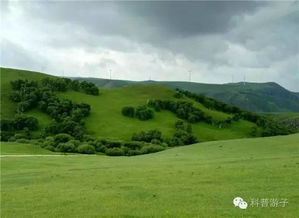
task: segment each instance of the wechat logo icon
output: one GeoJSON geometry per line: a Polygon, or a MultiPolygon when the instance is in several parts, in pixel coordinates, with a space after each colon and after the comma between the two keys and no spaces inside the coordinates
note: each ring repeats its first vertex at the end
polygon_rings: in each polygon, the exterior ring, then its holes
{"type": "Polygon", "coordinates": [[[241,209],[246,209],[248,205],[246,201],[245,201],[240,197],[236,197],[233,199],[233,203],[235,207],[239,207],[241,209]]]}

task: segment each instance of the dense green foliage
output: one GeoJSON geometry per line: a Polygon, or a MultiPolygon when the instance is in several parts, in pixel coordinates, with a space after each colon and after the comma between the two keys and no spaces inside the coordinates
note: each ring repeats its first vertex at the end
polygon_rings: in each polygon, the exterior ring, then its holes
{"type": "MultiPolygon", "coordinates": [[[[90,105],[83,103],[78,104],[66,99],[62,99],[58,98],[54,91],[65,91],[70,83],[69,79],[51,79],[47,78],[42,80],[42,86],[37,82],[25,80],[20,80],[12,81],[11,85],[14,90],[11,95],[11,100],[18,104],[17,111],[20,114],[32,108],[38,108],[49,115],[55,122],[45,128],[43,135],[46,136],[62,133],[66,133],[71,135],[77,139],[83,139],[84,131],[82,119],[88,116],[91,110],[90,105]]],[[[22,122],[15,119],[20,119],[20,115],[13,120],[15,128],[8,130],[1,128],[1,130],[7,131],[22,130],[24,125],[31,126],[28,130],[37,130],[37,119],[34,124],[32,119],[24,120],[19,128],[16,123],[22,122]]],[[[1,123],[7,124],[7,121],[1,121],[1,123]]]]}
{"type": "Polygon", "coordinates": [[[154,112],[149,108],[145,105],[144,106],[140,106],[135,109],[134,107],[127,106],[122,108],[122,113],[124,116],[131,117],[136,117],[137,119],[145,121],[146,120],[152,119],[154,116],[154,112]]]}
{"type": "Polygon", "coordinates": [[[123,107],[122,112],[123,115],[129,117],[134,117],[135,115],[135,108],[133,107],[125,106],[127,107],[123,107]]]}
{"type": "Polygon", "coordinates": [[[212,117],[205,114],[204,112],[197,108],[193,106],[192,102],[182,101],[161,100],[149,100],[148,105],[152,107],[157,111],[166,110],[168,110],[176,114],[178,118],[180,118],[188,121],[191,123],[195,123],[201,121],[207,122],[208,123],[212,123],[212,117]]]}
{"type": "Polygon", "coordinates": [[[38,128],[38,121],[37,119],[33,117],[29,117],[21,114],[17,114],[13,120],[1,120],[1,141],[7,141],[11,139],[25,138],[29,138],[32,136],[31,135],[30,131],[35,130],[38,128]]]}

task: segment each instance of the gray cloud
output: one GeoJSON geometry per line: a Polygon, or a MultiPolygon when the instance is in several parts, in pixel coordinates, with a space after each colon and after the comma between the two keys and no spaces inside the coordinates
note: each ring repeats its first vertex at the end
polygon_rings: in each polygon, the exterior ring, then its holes
{"type": "MultiPolygon", "coordinates": [[[[37,59],[48,60],[45,69],[49,72],[58,72],[63,68],[71,74],[90,76],[107,76],[107,67],[112,67],[116,78],[134,79],[138,80],[147,79],[150,72],[153,79],[164,80],[186,80],[186,69],[192,69],[194,81],[203,82],[214,82],[218,83],[229,82],[233,74],[237,80],[242,80],[244,73],[251,81],[276,81],[293,90],[299,91],[295,84],[299,84],[298,71],[298,51],[298,2],[215,1],[159,2],[126,2],[68,1],[54,2],[38,1],[36,2],[10,2],[1,7],[1,11],[5,7],[4,21],[1,21],[1,26],[7,27],[2,39],[12,41],[1,50],[11,50],[11,57],[14,53],[19,57],[20,53],[27,57],[34,53],[37,59]],[[19,45],[19,50],[12,44],[19,45]]],[[[6,58],[1,63],[15,65],[6,58]]],[[[39,64],[33,63],[31,68],[39,64]]],[[[24,62],[24,67],[30,66],[24,62]]]]}

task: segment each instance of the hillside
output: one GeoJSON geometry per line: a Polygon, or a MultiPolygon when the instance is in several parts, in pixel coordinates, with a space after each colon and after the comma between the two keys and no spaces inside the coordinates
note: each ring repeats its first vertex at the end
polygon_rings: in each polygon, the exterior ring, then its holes
{"type": "Polygon", "coordinates": [[[11,118],[14,116],[16,108],[16,104],[15,104],[10,100],[9,99],[9,95],[12,89],[11,88],[10,82],[14,80],[22,79],[26,79],[36,81],[38,81],[44,78],[48,77],[53,78],[53,76],[37,72],[30,71],[5,68],[0,67],[1,95],[1,117],[4,118],[11,118]]]}
{"type": "MultiPolygon", "coordinates": [[[[299,215],[298,183],[299,179],[298,168],[299,134],[286,136],[210,142],[175,148],[154,154],[131,157],[116,157],[73,155],[49,156],[1,157],[1,183],[2,193],[1,216],[9,218],[22,217],[150,217],[171,217],[175,218],[194,217],[257,217],[261,218],[276,217],[294,218],[299,215]],[[288,202],[284,207],[280,202],[277,207],[258,207],[251,204],[251,199],[276,199],[281,202],[286,198],[288,202]],[[245,211],[233,206],[232,201],[235,196],[241,196],[248,203],[248,207],[245,211]]],[[[2,153],[22,154],[19,149],[23,144],[8,143],[4,142],[0,144],[2,153]]],[[[30,150],[28,145],[23,154],[28,154],[30,150]]],[[[33,145],[31,154],[38,154],[33,145]]]]}
{"type": "Polygon", "coordinates": [[[264,113],[264,115],[274,120],[275,121],[280,123],[291,128],[299,130],[299,113],[264,113]]]}
{"type": "Polygon", "coordinates": [[[112,80],[93,78],[74,78],[76,79],[89,81],[95,83],[99,87],[108,88],[121,87],[133,84],[156,84],[165,85],[173,89],[178,88],[192,92],[202,94],[222,101],[253,112],[299,112],[299,97],[298,93],[294,93],[287,90],[277,84],[272,82],[266,83],[239,83],[217,84],[209,84],[189,82],[154,81],[141,81],[141,82],[121,80],[112,80]]]}
{"type": "MultiPolygon", "coordinates": [[[[164,86],[158,85],[134,85],[111,89],[101,89],[99,96],[88,95],[83,93],[74,91],[61,92],[57,93],[59,97],[66,98],[78,103],[88,103],[91,107],[91,112],[89,116],[84,119],[88,134],[97,137],[107,138],[115,140],[130,140],[132,136],[135,132],[157,129],[162,132],[163,137],[168,138],[172,136],[175,131],[174,124],[178,119],[173,113],[166,111],[155,112],[154,118],[150,120],[144,121],[123,116],[120,110],[125,106],[138,106],[146,104],[149,99],[178,100],[174,98],[174,91],[164,86]]],[[[193,133],[200,141],[204,141],[251,137],[252,128],[257,126],[256,124],[243,120],[237,122],[233,122],[228,128],[222,128],[202,122],[192,124],[193,133]]],[[[31,79],[38,80],[48,76],[44,74],[34,72],[6,69],[2,69],[1,72],[2,101],[2,119],[12,118],[15,106],[8,98],[10,87],[9,82],[16,79],[31,79]]],[[[206,108],[201,104],[191,99],[185,98],[180,99],[191,102],[198,108],[216,121],[222,121],[232,116],[231,115],[218,111],[206,108]]],[[[36,117],[39,121],[40,131],[51,123],[51,118],[37,109],[26,112],[26,114],[36,117]]]]}

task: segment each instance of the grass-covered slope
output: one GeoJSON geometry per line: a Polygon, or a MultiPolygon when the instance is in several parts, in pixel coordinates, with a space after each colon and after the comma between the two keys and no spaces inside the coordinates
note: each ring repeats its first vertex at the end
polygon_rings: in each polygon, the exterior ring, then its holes
{"type": "Polygon", "coordinates": [[[202,94],[222,101],[253,112],[299,112],[299,96],[298,94],[285,89],[279,85],[273,82],[265,83],[243,83],[213,84],[209,84],[189,82],[154,81],[143,81],[139,82],[123,80],[112,80],[93,78],[77,78],[75,79],[89,81],[94,83],[101,87],[108,88],[121,87],[133,84],[156,84],[165,85],[172,88],[178,88],[192,92],[202,94]]]}
{"type": "MultiPolygon", "coordinates": [[[[125,106],[138,106],[146,104],[149,99],[175,100],[173,90],[165,86],[157,85],[134,85],[125,87],[110,89],[100,89],[100,95],[96,96],[88,95],[80,92],[70,91],[57,93],[59,96],[69,99],[77,103],[86,103],[91,105],[91,114],[85,120],[85,125],[88,133],[93,136],[113,139],[130,140],[134,133],[143,130],[157,129],[161,131],[164,137],[171,137],[175,131],[174,125],[178,118],[172,113],[168,111],[155,112],[154,119],[146,121],[139,121],[141,120],[126,117],[121,114],[121,109],[125,106]]],[[[250,133],[255,124],[242,120],[233,123],[230,127],[220,129],[216,126],[211,125],[201,122],[192,125],[194,134],[201,141],[250,137],[250,133]]],[[[33,72],[1,68],[1,84],[2,110],[1,114],[3,119],[13,117],[15,109],[15,105],[9,100],[8,96],[11,89],[9,82],[18,79],[39,80],[49,75],[33,72]]],[[[186,98],[180,100],[192,101],[196,107],[200,109],[215,120],[224,120],[232,115],[230,115],[219,111],[211,110],[196,102],[186,98]]],[[[49,116],[36,109],[29,111],[25,114],[38,118],[40,130],[48,125],[51,121],[49,116]]]]}
{"type": "Polygon", "coordinates": [[[5,68],[0,67],[1,89],[1,118],[4,119],[9,119],[14,117],[15,112],[16,108],[16,104],[15,104],[9,99],[9,95],[12,89],[10,83],[12,81],[20,79],[26,79],[31,80],[38,81],[46,77],[51,77],[53,76],[37,72],[30,71],[5,68]]]}
{"type": "MultiPolygon", "coordinates": [[[[252,139],[242,139],[202,143],[194,145],[175,148],[154,154],[131,157],[86,156],[82,155],[75,156],[13,157],[7,157],[1,158],[1,217],[13,218],[18,217],[155,217],[172,217],[176,218],[191,217],[257,217],[261,218],[276,217],[294,218],[299,216],[299,193],[298,189],[299,173],[299,134],[294,135],[252,139]],[[287,199],[288,203],[284,208],[281,204],[277,207],[251,207],[251,201],[253,199],[287,199]],[[232,201],[235,196],[239,196],[249,203],[247,210],[242,210],[233,206],[232,201]]],[[[2,152],[9,148],[10,143],[2,143],[2,152]]]]}
{"type": "MultiPolygon", "coordinates": [[[[125,106],[138,106],[146,104],[149,99],[169,99],[178,100],[173,97],[175,92],[167,87],[156,85],[136,85],[126,87],[110,89],[101,89],[101,94],[98,96],[90,96],[77,92],[70,92],[62,93],[59,95],[77,102],[82,101],[91,105],[91,113],[86,120],[86,126],[88,131],[92,135],[117,139],[129,140],[134,132],[145,130],[156,129],[160,130],[165,137],[171,137],[175,131],[174,124],[178,119],[173,113],[167,111],[155,112],[154,118],[147,121],[143,121],[136,119],[126,117],[121,114],[121,109],[125,106]]],[[[251,128],[256,124],[241,120],[241,121],[234,123],[228,128],[219,129],[218,127],[202,123],[192,124],[194,134],[201,141],[225,139],[248,137],[250,137],[251,128]]],[[[197,107],[201,109],[207,114],[211,116],[216,120],[224,120],[231,115],[225,113],[208,109],[199,103],[193,102],[197,107]]],[[[190,101],[192,100],[184,99],[190,101]]]]}

